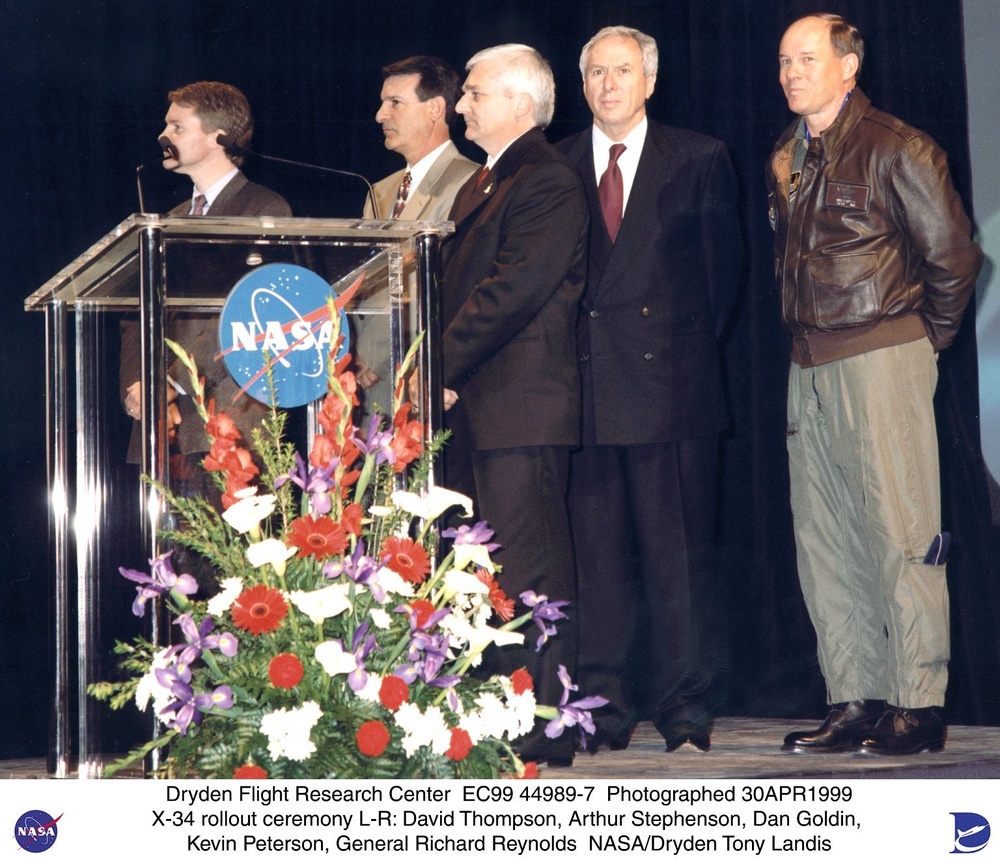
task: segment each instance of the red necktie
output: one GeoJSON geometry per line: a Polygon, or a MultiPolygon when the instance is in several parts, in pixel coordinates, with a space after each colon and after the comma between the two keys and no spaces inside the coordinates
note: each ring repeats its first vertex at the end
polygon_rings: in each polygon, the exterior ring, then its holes
{"type": "Polygon", "coordinates": [[[191,214],[195,216],[203,216],[208,202],[206,196],[202,194],[198,194],[194,199],[193,207],[191,214]]]}
{"type": "Polygon", "coordinates": [[[624,192],[622,175],[617,162],[620,156],[626,149],[625,144],[617,143],[610,146],[610,156],[608,166],[600,180],[598,190],[603,215],[607,230],[612,242],[616,240],[623,215],[624,192]]]}
{"type": "Polygon", "coordinates": [[[398,220],[407,201],[411,180],[411,172],[407,169],[401,182],[391,214],[391,220],[398,220]]]}
{"type": "Polygon", "coordinates": [[[478,190],[482,185],[490,173],[490,168],[484,164],[481,169],[478,173],[476,179],[475,189],[478,190]]]}

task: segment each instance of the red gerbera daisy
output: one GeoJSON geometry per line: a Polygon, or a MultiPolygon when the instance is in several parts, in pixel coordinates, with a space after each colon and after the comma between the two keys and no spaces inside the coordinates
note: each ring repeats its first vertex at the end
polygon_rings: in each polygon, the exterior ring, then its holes
{"type": "Polygon", "coordinates": [[[449,748],[445,754],[450,760],[458,762],[466,758],[474,745],[470,736],[466,730],[456,727],[451,729],[451,740],[449,748]]]}
{"type": "Polygon", "coordinates": [[[262,585],[257,585],[243,592],[234,602],[231,609],[231,615],[236,628],[244,629],[255,635],[275,630],[279,627],[288,610],[286,602],[278,590],[262,585]]]}
{"type": "Polygon", "coordinates": [[[362,520],[363,512],[360,504],[356,503],[351,503],[345,507],[341,519],[341,523],[346,532],[358,536],[362,535],[362,520]]]}
{"type": "Polygon", "coordinates": [[[295,687],[302,679],[304,675],[304,667],[301,661],[296,655],[288,653],[282,653],[273,658],[270,662],[268,672],[269,678],[275,687],[289,689],[295,687]]]}
{"type": "Polygon", "coordinates": [[[247,764],[236,769],[233,773],[232,779],[268,779],[268,772],[259,766],[251,764],[247,764]]]}
{"type": "Polygon", "coordinates": [[[493,609],[497,616],[505,622],[509,621],[514,617],[515,605],[514,600],[508,598],[504,591],[500,588],[495,579],[488,571],[480,568],[476,571],[475,575],[481,582],[489,587],[489,598],[493,609]]]}
{"type": "Polygon", "coordinates": [[[398,573],[404,580],[416,584],[421,583],[430,571],[430,557],[424,548],[410,538],[389,537],[386,541],[383,549],[382,560],[390,569],[398,573]]]}
{"type": "Polygon", "coordinates": [[[370,720],[360,726],[356,734],[356,741],[359,751],[366,756],[375,757],[380,756],[388,745],[390,740],[389,732],[383,723],[377,720],[370,720]]]}
{"type": "Polygon", "coordinates": [[[289,527],[289,532],[286,539],[288,544],[298,547],[300,558],[311,555],[320,561],[342,553],[348,545],[348,539],[343,526],[324,516],[316,517],[308,515],[294,520],[289,527]]]}

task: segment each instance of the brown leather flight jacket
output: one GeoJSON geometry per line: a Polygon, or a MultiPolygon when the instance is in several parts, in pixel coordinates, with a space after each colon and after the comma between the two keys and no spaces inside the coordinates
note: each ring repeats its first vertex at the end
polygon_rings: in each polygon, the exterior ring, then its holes
{"type": "Polygon", "coordinates": [[[855,89],[831,127],[810,141],[790,211],[789,196],[798,119],[777,141],[766,173],[771,224],[775,232],[775,276],[781,291],[783,319],[792,336],[792,360],[804,368],[928,336],[937,352],[949,345],[955,336],[983,260],[982,250],[971,241],[971,225],[950,179],[946,154],[925,134],[873,107],[860,89],[855,89]]]}

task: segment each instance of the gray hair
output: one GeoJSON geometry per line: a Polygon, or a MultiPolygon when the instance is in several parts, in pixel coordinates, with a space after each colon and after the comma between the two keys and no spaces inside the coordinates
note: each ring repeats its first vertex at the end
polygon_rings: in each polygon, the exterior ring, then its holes
{"type": "Polygon", "coordinates": [[[622,25],[604,27],[591,38],[582,50],[579,63],[581,74],[586,79],[586,72],[590,54],[597,42],[608,37],[616,37],[634,40],[638,45],[642,54],[643,73],[645,77],[652,77],[656,75],[658,68],[658,50],[656,42],[653,38],[636,29],[622,25]]]}
{"type": "Polygon", "coordinates": [[[551,121],[555,106],[555,81],[550,65],[536,49],[521,44],[505,44],[481,50],[466,63],[466,70],[471,70],[473,66],[486,61],[500,61],[498,78],[507,95],[526,93],[532,98],[533,104],[532,116],[537,126],[544,129],[551,121]]]}

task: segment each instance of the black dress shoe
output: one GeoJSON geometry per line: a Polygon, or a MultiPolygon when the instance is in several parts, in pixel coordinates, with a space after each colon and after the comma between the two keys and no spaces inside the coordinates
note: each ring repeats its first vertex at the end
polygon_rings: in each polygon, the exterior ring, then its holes
{"type": "Polygon", "coordinates": [[[857,700],[833,705],[821,726],[813,732],[792,732],[784,738],[783,750],[801,753],[831,753],[851,751],[858,748],[862,740],[870,734],[881,716],[886,713],[887,703],[882,700],[857,700]]]}
{"type": "Polygon", "coordinates": [[[912,709],[890,706],[872,731],[865,736],[860,745],[860,751],[867,754],[884,755],[906,755],[918,753],[925,750],[936,752],[943,750],[945,739],[945,727],[936,709],[932,707],[912,709]]]}
{"type": "Polygon", "coordinates": [[[575,746],[576,751],[585,751],[591,754],[596,754],[600,748],[605,747],[613,751],[621,751],[628,748],[635,725],[625,728],[621,728],[612,732],[597,726],[593,735],[588,735],[583,739],[577,736],[575,746]]]}
{"type": "Polygon", "coordinates": [[[693,724],[677,724],[664,734],[667,752],[674,752],[687,742],[702,752],[709,752],[711,744],[709,729],[693,724]]]}

